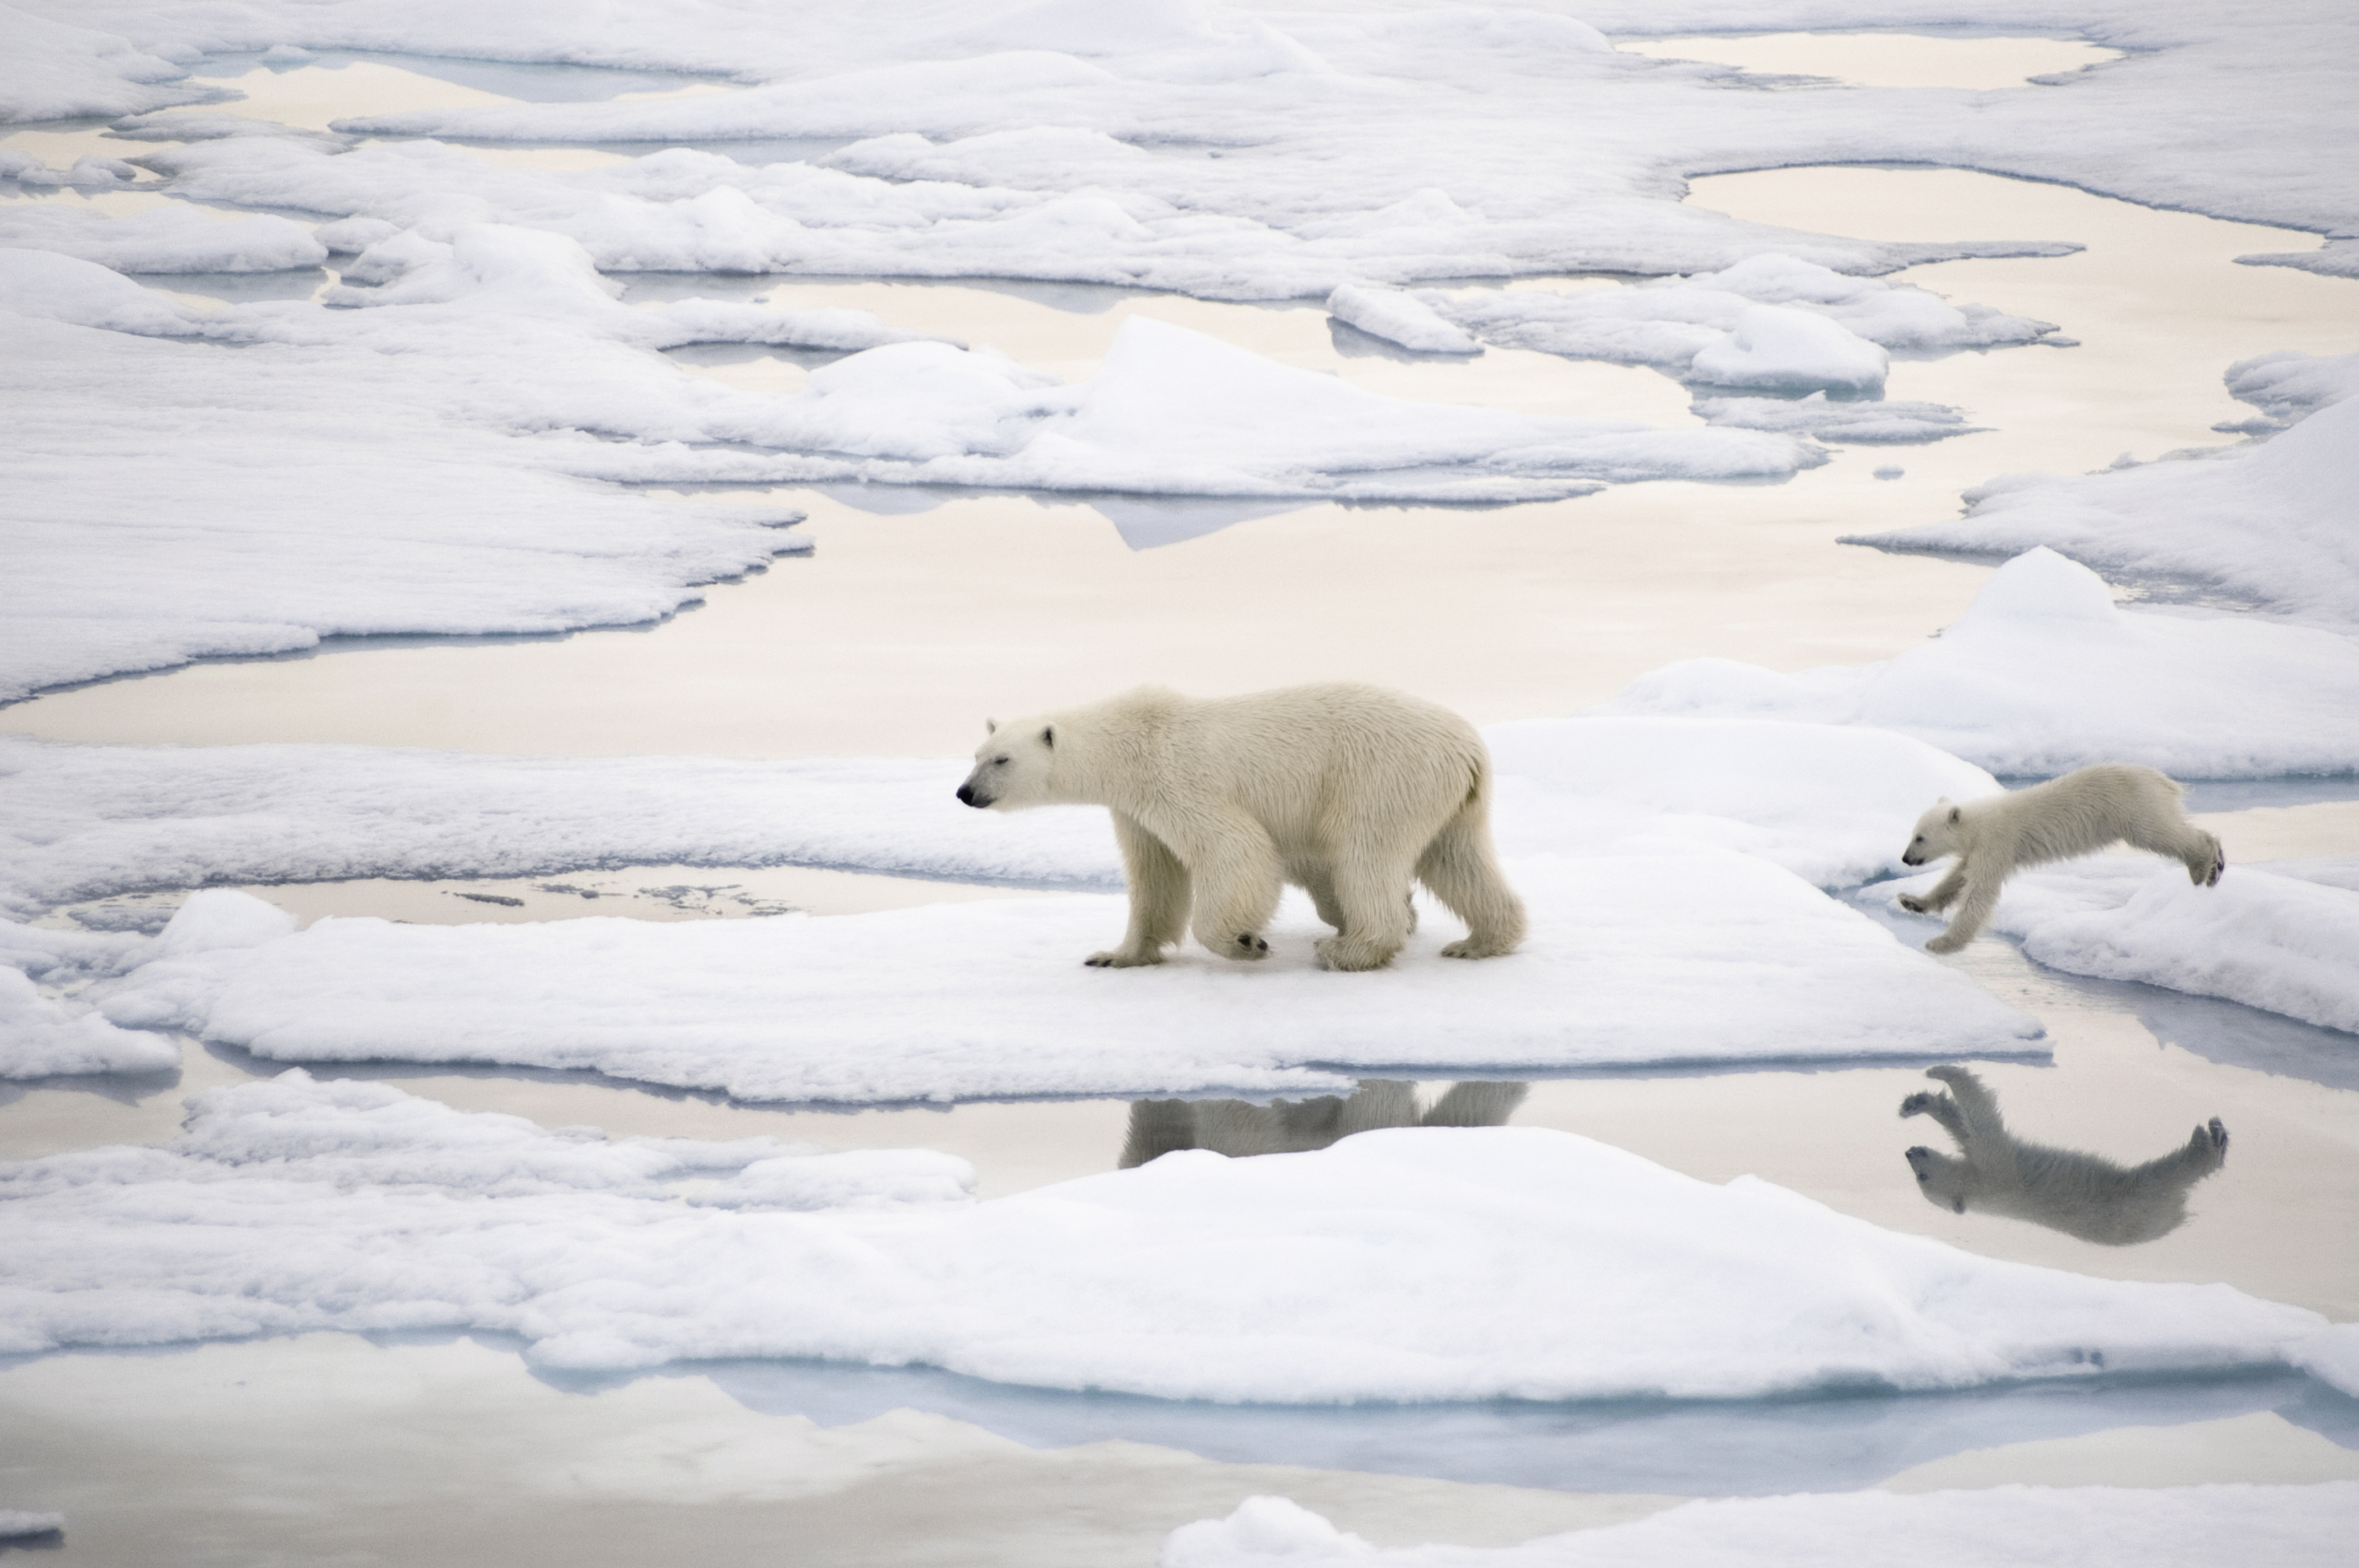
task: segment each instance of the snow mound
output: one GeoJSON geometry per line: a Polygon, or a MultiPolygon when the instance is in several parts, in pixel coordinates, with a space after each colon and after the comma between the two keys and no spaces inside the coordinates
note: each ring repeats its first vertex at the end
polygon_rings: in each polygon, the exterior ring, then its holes
{"type": "Polygon", "coordinates": [[[180,1029],[278,1061],[475,1061],[570,1070],[769,1100],[865,1102],[1047,1094],[1322,1091],[1347,1086],[1357,1070],[1402,1064],[1551,1071],[1614,1064],[1952,1056],[2037,1050],[2038,1026],[1773,864],[1687,841],[1646,853],[1511,860],[1508,874],[1531,907],[1533,934],[1516,955],[1474,964],[1440,958],[1448,918],[1437,910],[1392,967],[1363,976],[1313,968],[1309,940],[1326,929],[1293,896],[1272,929],[1273,959],[1247,966],[1183,946],[1163,966],[1121,971],[1089,970],[1080,960],[1121,933],[1126,902],[1111,896],[977,902],[854,916],[673,924],[616,919],[436,927],[333,919],[272,941],[194,951],[175,927],[262,902],[222,890],[191,900],[145,963],[108,987],[101,1008],[117,1025],[180,1029]]]}
{"type": "Polygon", "coordinates": [[[1167,1538],[1158,1568],[1797,1568],[1831,1562],[1908,1562],[1912,1568],[1983,1568],[2001,1563],[2071,1562],[2095,1568],[2193,1568],[2240,1557],[2291,1568],[2326,1568],[2340,1562],[2359,1515],[2359,1483],[2342,1481],[2304,1486],[2225,1485],[2142,1488],[2010,1486],[1909,1495],[1866,1492],[1689,1503],[1637,1521],[1491,1549],[1432,1545],[1382,1550],[1284,1497],[1249,1497],[1229,1517],[1186,1525],[1167,1538]]]}
{"type": "MultiPolygon", "coordinates": [[[[0,1351],[26,1354],[73,1344],[127,1345],[314,1328],[467,1328],[517,1333],[542,1364],[619,1369],[714,1357],[816,1357],[891,1365],[922,1363],[1007,1384],[1277,1403],[1459,1399],[1740,1398],[1846,1388],[1941,1389],[2010,1380],[2281,1367],[2342,1334],[2315,1314],[2212,1285],[2109,1281],[1979,1257],[1864,1223],[1750,1176],[1716,1188],[1591,1141],[1545,1129],[1412,1129],[1367,1132],[1317,1153],[1232,1160],[1200,1150],[996,1200],[797,1212],[698,1206],[651,1188],[666,1152],[448,1108],[381,1084],[316,1082],[293,1075],[193,1097],[184,1132],[161,1146],[77,1151],[0,1166],[11,1246],[0,1254],[0,1351]]],[[[745,1140],[684,1166],[742,1162],[745,1140]]]]}
{"type": "Polygon", "coordinates": [[[2263,443],[2069,478],[2014,475],[1967,493],[1969,509],[1961,519],[1848,540],[1890,548],[2011,554],[2042,544],[2108,570],[2192,578],[2280,608],[2348,626],[2359,625],[2359,531],[2351,526],[2350,499],[2359,482],[2359,355],[2333,360],[2247,361],[2231,371],[2232,391],[2282,415],[2316,410],[2263,443]]]}
{"type": "Polygon", "coordinates": [[[1839,324],[1802,310],[1771,305],[1746,308],[1728,335],[1696,351],[1686,372],[1694,380],[1715,385],[1790,391],[1826,390],[1862,392],[1881,391],[1888,367],[1888,355],[1880,346],[1856,337],[1839,324]]]}
{"type": "MultiPolygon", "coordinates": [[[[2196,995],[2214,996],[2359,1036],[2359,891],[2307,877],[2274,874],[2265,866],[2232,866],[2215,888],[2194,887],[2180,868],[2141,855],[2107,855],[2022,874],[2009,883],[1991,923],[1992,930],[2021,938],[2025,954],[2048,967],[2110,979],[2133,980],[2196,995]]],[[[1895,888],[1914,892],[1931,878],[1913,878],[1895,888]]]]}
{"type": "Polygon", "coordinates": [[[1760,856],[1822,887],[1847,886],[1898,872],[1910,825],[1928,803],[1944,794],[1960,800],[1994,792],[2000,785],[1984,770],[1910,737],[1872,729],[1770,720],[1588,717],[1495,725],[1484,731],[1500,782],[1495,832],[1507,853],[1574,852],[1607,842],[1627,847],[1660,838],[1691,839],[1760,856]]]}
{"type": "Polygon", "coordinates": [[[2036,548],[2001,567],[1966,613],[1931,642],[1880,664],[1779,673],[1727,660],[1681,661],[1643,677],[1595,711],[1606,715],[1754,716],[1809,722],[1878,725],[1914,736],[2002,776],[2052,775],[2099,760],[2142,762],[2183,778],[2259,778],[2359,770],[2359,641],[2323,629],[2248,620],[2124,613],[2094,571],[2047,548],[2036,548]]]}

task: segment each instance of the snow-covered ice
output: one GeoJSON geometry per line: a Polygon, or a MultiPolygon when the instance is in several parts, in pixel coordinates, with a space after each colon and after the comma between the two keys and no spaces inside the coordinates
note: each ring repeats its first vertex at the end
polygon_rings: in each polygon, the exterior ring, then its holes
{"type": "Polygon", "coordinates": [[[325,260],[329,252],[304,227],[276,216],[252,214],[221,220],[190,205],[170,204],[114,218],[88,208],[45,204],[21,204],[0,209],[0,247],[54,251],[129,273],[263,272],[313,266],[325,260]]]}
{"type": "Polygon", "coordinates": [[[802,1211],[692,1205],[650,1188],[671,1174],[754,1164],[750,1140],[703,1155],[453,1110],[381,1084],[314,1082],[299,1073],[195,1096],[181,1136],[158,1147],[79,1150],[0,1166],[11,1246],[0,1253],[1,1351],[134,1344],[309,1329],[474,1328],[519,1334],[545,1364],[619,1369],[693,1358],[807,1356],[892,1365],[922,1363],[999,1382],[1196,1398],[1302,1404],[1387,1399],[1731,1398],[1871,1387],[1925,1390],[2118,1373],[2258,1370],[2318,1361],[2353,1330],[2224,1286],[2113,1281],[1983,1258],[1872,1226],[1751,1176],[1713,1187],[1592,1141],[1544,1129],[1415,1129],[1367,1132],[1317,1153],[1232,1160],[1200,1150],[1003,1199],[802,1211]]]}
{"type": "Polygon", "coordinates": [[[1912,1568],[1999,1568],[2002,1565],[2070,1562],[2094,1568],[2203,1568],[2224,1560],[2265,1562],[2278,1568],[2328,1568],[2341,1562],[2359,1519],[2359,1483],[2132,1487],[2001,1487],[1915,1494],[1873,1492],[1692,1502],[1643,1519],[1489,1549],[1428,1544],[1384,1550],[1284,1497],[1250,1497],[1226,1518],[1185,1525],[1167,1539],[1158,1568],[1814,1568],[1826,1563],[1908,1562],[1912,1568]]]}
{"type": "MultiPolygon", "coordinates": [[[[2106,978],[2139,981],[2194,994],[2222,998],[2359,1036],[2359,861],[2294,867],[2309,874],[2283,874],[2264,864],[2232,866],[2216,887],[2194,887],[2180,867],[2142,855],[2108,855],[2029,872],[2008,882],[1990,929],[2021,939],[2026,955],[2053,968],[2106,978]]],[[[1898,892],[1930,886],[1930,877],[1893,884],[1898,892]]]]}
{"type": "Polygon", "coordinates": [[[2254,620],[2123,611],[2095,571],[2042,546],[2002,565],[1966,613],[1931,642],[1879,664],[1778,673],[1720,658],[1681,661],[1640,678],[1596,711],[1614,715],[1751,716],[1824,723],[1877,725],[1919,738],[2001,776],[2054,775],[2094,761],[2139,761],[2181,778],[2230,778],[2359,771],[2359,639],[2320,628],[2254,620]]]}
{"type": "Polygon", "coordinates": [[[2359,355],[2320,359],[2291,354],[2240,363],[2228,372],[2230,389],[2276,419],[2297,417],[2289,428],[2256,444],[2068,478],[2026,474],[1999,478],[1970,491],[1963,518],[1852,539],[1886,547],[2010,554],[2043,545],[2109,571],[2188,577],[2268,605],[2346,627],[2359,626],[2359,530],[2352,526],[2352,497],[2359,489],[2359,355]]]}
{"type": "Polygon", "coordinates": [[[1441,317],[1434,309],[1405,290],[1349,284],[1337,287],[1325,302],[1331,316],[1360,330],[1417,352],[1446,354],[1480,354],[1483,345],[1465,331],[1441,317]]]}
{"type": "Polygon", "coordinates": [[[1944,352],[2036,343],[2055,328],[1978,305],[1955,307],[1922,288],[1849,275],[1773,251],[1718,272],[1581,292],[1506,291],[1462,294],[1424,289],[1407,297],[1484,341],[1580,357],[1648,365],[1697,385],[1790,392],[1869,393],[1882,391],[1888,368],[1888,349],[1944,352]]]}
{"type": "Polygon", "coordinates": [[[971,902],[856,916],[672,924],[616,919],[426,927],[368,919],[323,920],[302,931],[264,902],[229,890],[194,895],[126,977],[106,983],[101,1010],[122,1026],[179,1029],[274,1060],[471,1061],[578,1070],[756,1099],[863,1102],[1050,1094],[1332,1091],[1367,1068],[1405,1065],[1548,1071],[1630,1063],[1717,1063],[2039,1051],[2037,1025],[1766,860],[1688,842],[1661,852],[1510,860],[1508,872],[1532,911],[1533,934],[1516,955],[1471,965],[1439,957],[1447,917],[1436,911],[1394,965],[1371,975],[1342,976],[1313,967],[1309,942],[1324,929],[1293,898],[1271,929],[1273,959],[1245,966],[1183,946],[1162,966],[1113,972],[1080,963],[1122,929],[1125,901],[1110,896],[971,902]]]}

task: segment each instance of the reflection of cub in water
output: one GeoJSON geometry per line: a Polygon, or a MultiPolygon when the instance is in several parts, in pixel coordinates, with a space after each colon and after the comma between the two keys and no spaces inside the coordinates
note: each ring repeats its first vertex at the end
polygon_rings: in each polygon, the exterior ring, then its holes
{"type": "Polygon", "coordinates": [[[1173,1150],[1203,1148],[1234,1157],[1321,1149],[1358,1131],[1403,1127],[1478,1127],[1504,1125],[1529,1092],[1527,1082],[1460,1082],[1421,1112],[1413,1084],[1403,1081],[1363,1080],[1355,1094],[1259,1105],[1238,1100],[1146,1100],[1133,1103],[1121,1168],[1134,1167],[1173,1150]]]}
{"type": "Polygon", "coordinates": [[[1973,1072],[1956,1066],[1940,1066],[1925,1074],[1949,1085],[1949,1092],[1922,1092],[1909,1095],[1900,1106],[1900,1116],[1930,1115],[1956,1139],[1963,1158],[1954,1158],[1919,1145],[1905,1154],[1927,1199],[1962,1214],[1973,1210],[2026,1220],[2099,1245],[2128,1245],[2159,1238],[2185,1222],[2187,1191],[2193,1184],[2223,1167],[2228,1138],[2218,1118],[2198,1128],[2186,1146],[2133,1168],[2085,1153],[2020,1141],[2004,1126],[1994,1097],[1973,1072]]]}

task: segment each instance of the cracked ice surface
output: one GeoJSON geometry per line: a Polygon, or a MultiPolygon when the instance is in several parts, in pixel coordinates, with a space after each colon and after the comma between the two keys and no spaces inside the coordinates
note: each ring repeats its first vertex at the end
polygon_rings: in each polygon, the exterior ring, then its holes
{"type": "Polygon", "coordinates": [[[1313,1153],[1231,1160],[1200,1150],[989,1202],[884,1200],[865,1211],[694,1206],[651,1188],[667,1175],[762,1168],[765,1140],[606,1141],[580,1129],[545,1132],[515,1118],[458,1112],[381,1084],[316,1082],[299,1073],[194,1096],[182,1134],[160,1147],[92,1149],[0,1165],[12,1245],[0,1255],[7,1351],[149,1343],[316,1328],[480,1328],[520,1334],[542,1363],[615,1368],[731,1356],[811,1356],[884,1364],[928,1363],[1001,1382],[1190,1398],[1314,1403],[1370,1399],[1743,1398],[1840,1388],[1951,1389],[2015,1379],[2297,1364],[2329,1375],[2351,1330],[2224,1286],[2110,1281],[1986,1258],[1868,1224],[1751,1176],[1716,1188],[1595,1141],[1541,1128],[1373,1131],[1313,1153]]]}
{"type": "Polygon", "coordinates": [[[1917,737],[2002,776],[2051,775],[2099,760],[2142,762],[2181,778],[2238,778],[2359,770],[2359,639],[2324,629],[2245,619],[2125,613],[2095,572],[2043,546],[2001,567],[1966,613],[1931,642],[1878,664],[1778,673],[1722,658],[1682,661],[1642,677],[1596,712],[1623,715],[1743,716],[1881,726],[1917,737]]]}

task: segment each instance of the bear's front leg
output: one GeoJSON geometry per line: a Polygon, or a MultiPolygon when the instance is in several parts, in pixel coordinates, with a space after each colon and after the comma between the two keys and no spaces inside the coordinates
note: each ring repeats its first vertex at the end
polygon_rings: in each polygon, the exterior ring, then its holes
{"type": "Polygon", "coordinates": [[[1921,895],[1901,894],[1895,900],[1902,909],[1918,914],[1937,914],[1954,902],[1965,886],[1966,872],[1966,861],[1962,859],[1939,882],[1921,895]]]}
{"type": "Polygon", "coordinates": [[[1232,812],[1215,823],[1203,840],[1182,848],[1195,892],[1192,930],[1197,940],[1213,953],[1234,960],[1255,961],[1267,957],[1270,946],[1261,933],[1274,915],[1283,888],[1282,863],[1275,846],[1259,822],[1242,812],[1232,812]]]}
{"type": "Polygon", "coordinates": [[[1949,928],[1925,944],[1925,951],[1938,954],[1953,954],[1965,948],[1979,931],[1995,907],[1999,890],[1995,883],[1978,882],[1966,892],[1949,928]]]}
{"type": "Polygon", "coordinates": [[[1130,895],[1129,924],[1121,946],[1092,954],[1084,963],[1092,967],[1123,967],[1156,965],[1165,961],[1164,949],[1180,939],[1191,900],[1191,880],[1188,871],[1170,848],[1133,819],[1119,812],[1113,813],[1117,839],[1124,859],[1130,895]]]}

